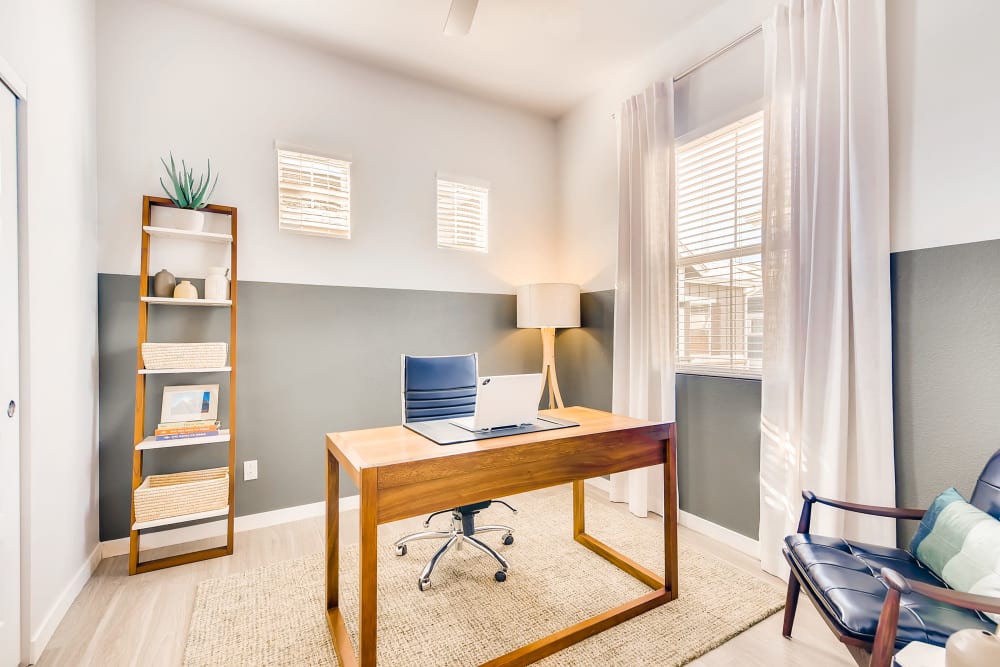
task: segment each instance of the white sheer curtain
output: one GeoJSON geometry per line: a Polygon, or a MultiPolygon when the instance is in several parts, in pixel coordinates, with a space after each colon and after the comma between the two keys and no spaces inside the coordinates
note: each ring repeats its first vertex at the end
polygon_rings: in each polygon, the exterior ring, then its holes
{"type": "MultiPolygon", "coordinates": [[[[777,575],[788,573],[781,555],[782,538],[795,530],[802,488],[821,495],[870,504],[895,505],[891,380],[889,249],[888,135],[884,0],[792,0],[765,23],[767,105],[764,268],[765,284],[765,323],[762,402],[760,541],[762,568],[777,575]]],[[[813,531],[884,544],[896,543],[893,521],[820,508],[814,515],[813,531]]]]}
{"type": "MultiPolygon", "coordinates": [[[[618,256],[615,307],[613,372],[613,409],[616,413],[657,421],[674,421],[674,373],[673,350],[674,265],[672,207],[673,94],[671,86],[658,82],[644,92],[625,101],[620,118],[618,256]]],[[[651,511],[663,515],[663,483],[662,466],[611,475],[610,499],[616,502],[628,502],[630,511],[641,517],[651,511]]]]}

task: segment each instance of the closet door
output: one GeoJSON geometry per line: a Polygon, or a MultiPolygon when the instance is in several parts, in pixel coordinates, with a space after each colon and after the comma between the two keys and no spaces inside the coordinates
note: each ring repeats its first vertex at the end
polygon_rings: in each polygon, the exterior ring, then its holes
{"type": "Polygon", "coordinates": [[[0,81],[0,574],[0,666],[17,665],[20,661],[20,504],[18,373],[19,355],[18,324],[18,283],[16,117],[16,99],[13,93],[0,81]]]}

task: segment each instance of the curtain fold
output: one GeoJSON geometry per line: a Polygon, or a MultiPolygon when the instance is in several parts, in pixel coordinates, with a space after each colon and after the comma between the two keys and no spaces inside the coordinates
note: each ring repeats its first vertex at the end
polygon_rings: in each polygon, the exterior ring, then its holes
{"type": "MultiPolygon", "coordinates": [[[[895,505],[889,265],[888,121],[884,0],[792,0],[764,24],[765,47],[766,155],[764,238],[765,331],[762,385],[760,535],[762,568],[777,575],[788,575],[781,551],[783,537],[795,531],[803,489],[844,500],[890,506],[895,505]]],[[[893,521],[820,508],[814,513],[813,532],[884,544],[896,544],[893,521]]]]}
{"type": "MultiPolygon", "coordinates": [[[[641,94],[624,101],[621,112],[619,154],[619,212],[617,273],[614,324],[613,379],[613,412],[655,421],[674,421],[674,284],[675,280],[673,210],[673,92],[671,86],[658,81],[641,94]]],[[[663,515],[662,465],[651,468],[612,474],[609,497],[616,502],[627,502],[632,513],[645,517],[649,511],[663,515]]]]}

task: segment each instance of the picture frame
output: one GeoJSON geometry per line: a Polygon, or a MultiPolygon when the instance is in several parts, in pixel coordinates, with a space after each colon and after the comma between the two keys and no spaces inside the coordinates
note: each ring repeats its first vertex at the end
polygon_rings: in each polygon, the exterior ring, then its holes
{"type": "Polygon", "coordinates": [[[170,386],[164,387],[160,419],[161,423],[207,420],[217,420],[218,414],[219,384],[211,385],[192,385],[170,386]]]}

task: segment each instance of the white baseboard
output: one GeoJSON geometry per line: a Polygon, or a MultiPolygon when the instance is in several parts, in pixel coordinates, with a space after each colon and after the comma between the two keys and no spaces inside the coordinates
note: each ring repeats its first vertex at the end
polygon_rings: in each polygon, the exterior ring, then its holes
{"type": "MultiPolygon", "coordinates": [[[[143,551],[225,535],[226,531],[226,521],[221,520],[144,534],[141,539],[140,547],[143,551]]],[[[236,517],[234,521],[234,532],[242,532],[320,516],[325,513],[325,501],[318,502],[271,511],[236,517]]],[[[107,558],[127,554],[129,550],[129,537],[101,542],[101,558],[107,558]]],[[[340,511],[357,510],[360,506],[360,499],[357,495],[340,498],[340,511]]]]}
{"type": "MultiPolygon", "coordinates": [[[[753,539],[683,510],[678,511],[678,524],[737,550],[755,559],[759,559],[759,542],[753,539]]],[[[604,492],[610,492],[610,481],[601,477],[586,480],[588,484],[604,492]]]]}
{"type": "Polygon", "coordinates": [[[96,569],[102,557],[102,548],[98,543],[59,596],[42,621],[39,628],[32,633],[30,641],[29,656],[30,665],[36,663],[65,615],[96,569]]]}
{"type": "Polygon", "coordinates": [[[683,526],[743,553],[759,561],[759,542],[742,534],[685,511],[679,509],[678,516],[678,524],[683,526]]]}

